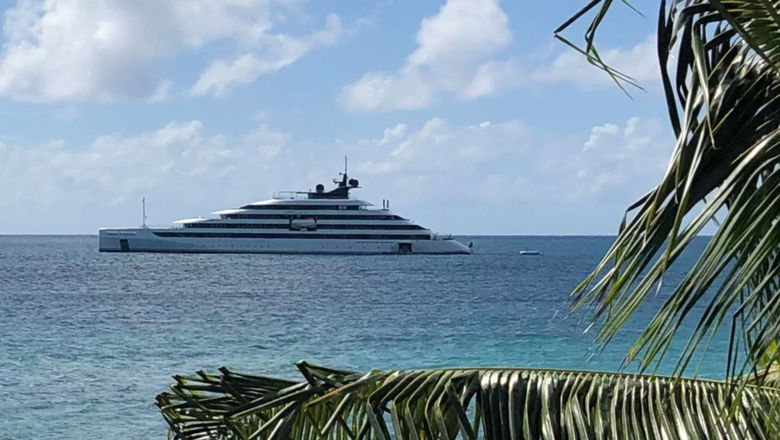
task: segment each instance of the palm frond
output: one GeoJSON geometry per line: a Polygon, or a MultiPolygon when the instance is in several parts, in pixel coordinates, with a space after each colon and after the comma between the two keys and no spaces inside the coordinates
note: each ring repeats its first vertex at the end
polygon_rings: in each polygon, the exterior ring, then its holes
{"type": "Polygon", "coordinates": [[[771,65],[775,72],[780,72],[780,1],[776,0],[710,0],[711,4],[732,27],[738,31],[743,40],[767,62],[771,65]]]}
{"type": "Polygon", "coordinates": [[[749,386],[732,415],[723,410],[730,406],[728,384],[722,382],[597,372],[515,369],[443,369],[404,371],[373,371],[364,375],[299,363],[298,368],[305,380],[298,383],[238,374],[223,368],[220,375],[213,376],[202,373],[192,377],[176,377],[170,392],[158,395],[157,403],[170,427],[170,438],[183,440],[222,439],[457,439],[655,439],[660,438],[769,439],[776,430],[776,417],[769,409],[780,390],[749,386]]]}
{"type": "MultiPolygon", "coordinates": [[[[715,233],[685,278],[678,284],[629,352],[627,362],[638,358],[643,369],[660,363],[685,319],[699,321],[676,365],[679,375],[691,364],[695,353],[704,349],[724,322],[731,326],[730,361],[723,371],[730,377],[746,377],[746,373],[760,374],[756,365],[780,336],[780,222],[780,78],[770,61],[778,57],[778,47],[770,48],[768,42],[777,37],[778,18],[761,7],[769,1],[681,1],[661,2],[658,33],[659,59],[672,128],[678,139],[667,170],[659,185],[628,210],[615,242],[594,271],[574,292],[577,308],[591,303],[595,309],[595,320],[601,323],[598,339],[606,343],[628,321],[643,299],[656,290],[668,269],[715,215],[726,213],[715,233]],[[671,67],[666,62],[673,57],[677,63],[671,67]],[[752,44],[742,35],[752,34],[752,44]],[[722,14],[725,7],[731,15],[722,14]]],[[[772,353],[772,362],[780,359],[777,353],[772,353]]]]}
{"type": "MultiPolygon", "coordinates": [[[[630,85],[640,89],[644,88],[630,76],[623,73],[611,67],[601,58],[595,45],[596,32],[610,9],[614,4],[613,0],[591,0],[590,2],[560,26],[554,30],[554,37],[571,48],[585,56],[586,59],[589,63],[608,74],[618,87],[627,94],[624,84],[630,85]],[[563,31],[593,10],[597,10],[585,34],[585,47],[581,47],[562,35],[563,31]]],[[[622,3],[640,15],[642,13],[626,0],[621,0],[622,3]]]]}

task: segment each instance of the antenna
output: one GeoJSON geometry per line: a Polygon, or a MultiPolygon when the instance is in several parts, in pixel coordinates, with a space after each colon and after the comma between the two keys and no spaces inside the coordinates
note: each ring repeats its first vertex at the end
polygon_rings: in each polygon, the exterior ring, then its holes
{"type": "Polygon", "coordinates": [[[345,167],[345,171],[344,173],[346,177],[347,174],[347,156],[346,154],[344,159],[345,167]]]}
{"type": "Polygon", "coordinates": [[[145,207],[145,197],[142,197],[142,227],[146,228],[146,219],[147,219],[145,207]]]}

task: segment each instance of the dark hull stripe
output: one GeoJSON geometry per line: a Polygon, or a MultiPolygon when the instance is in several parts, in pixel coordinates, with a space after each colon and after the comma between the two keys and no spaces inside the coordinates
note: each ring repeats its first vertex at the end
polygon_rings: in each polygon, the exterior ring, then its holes
{"type": "MultiPolygon", "coordinates": [[[[214,222],[197,222],[195,223],[185,223],[184,226],[189,229],[204,228],[257,229],[282,229],[287,230],[291,226],[288,224],[262,223],[236,223],[214,222]]],[[[426,230],[422,227],[417,225],[410,225],[406,224],[398,225],[364,224],[317,224],[317,229],[332,229],[337,230],[341,229],[366,230],[426,230]]]]}
{"type": "Polygon", "coordinates": [[[293,204],[289,205],[275,204],[271,205],[247,205],[240,207],[240,209],[257,210],[298,210],[302,211],[313,210],[341,211],[348,210],[359,210],[361,205],[354,204],[332,205],[319,205],[293,204]],[[339,206],[344,206],[340,210],[339,206]]]}
{"type": "Polygon", "coordinates": [[[328,255],[415,255],[429,254],[448,255],[456,255],[469,254],[465,251],[429,252],[419,252],[415,251],[406,253],[401,253],[396,251],[388,252],[381,252],[369,251],[365,252],[351,251],[312,251],[308,250],[304,251],[256,250],[173,250],[147,249],[131,249],[127,251],[123,251],[118,249],[99,249],[100,252],[119,253],[156,253],[179,254],[223,254],[227,253],[236,254],[278,254],[303,255],[307,254],[328,255]]]}
{"type": "Polygon", "coordinates": [[[395,235],[369,234],[330,234],[308,233],[228,233],[216,232],[212,233],[206,232],[159,232],[155,231],[154,234],[161,237],[177,237],[218,238],[247,238],[270,239],[347,239],[370,240],[430,240],[430,235],[426,234],[412,235],[399,234],[395,235]]]}
{"type": "Polygon", "coordinates": [[[318,220],[406,220],[398,215],[375,215],[371,214],[363,215],[326,215],[315,213],[304,213],[294,214],[248,214],[244,213],[230,214],[222,214],[221,217],[225,219],[285,219],[308,218],[314,218],[318,220]]]}

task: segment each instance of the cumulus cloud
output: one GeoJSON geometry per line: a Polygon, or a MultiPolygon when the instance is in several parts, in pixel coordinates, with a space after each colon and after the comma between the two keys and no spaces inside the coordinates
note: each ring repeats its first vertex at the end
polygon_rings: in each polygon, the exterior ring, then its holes
{"type": "MultiPolygon", "coordinates": [[[[507,16],[499,6],[497,0],[448,0],[434,16],[423,19],[417,35],[417,48],[407,58],[404,66],[395,73],[374,72],[365,74],[354,83],[344,88],[341,99],[347,108],[357,111],[375,111],[422,108],[430,104],[438,93],[447,92],[456,93],[465,98],[472,98],[488,93],[491,86],[485,78],[486,73],[496,69],[483,64],[492,55],[507,47],[512,39],[507,16]],[[481,76],[475,85],[470,87],[475,75],[481,76]]],[[[501,72],[505,72],[509,66],[503,66],[501,72]]]]}
{"type": "MultiPolygon", "coordinates": [[[[278,40],[283,47],[270,55],[275,61],[267,61],[266,69],[280,68],[298,58],[283,55],[283,50],[301,51],[293,42],[297,37],[271,32],[274,24],[274,10],[289,2],[285,0],[224,0],[217,2],[206,0],[138,0],[131,2],[120,0],[20,0],[5,13],[3,30],[6,40],[0,58],[0,94],[20,100],[49,101],[72,99],[111,99],[120,98],[165,99],[171,84],[159,75],[159,59],[182,50],[196,50],[211,42],[226,41],[241,47],[265,47],[278,40]]],[[[305,37],[305,45],[324,44],[333,38],[334,26],[338,25],[338,18],[329,18],[326,34],[305,37]]]]}
{"type": "MultiPolygon", "coordinates": [[[[419,125],[400,123],[391,126],[371,138],[310,145],[261,123],[243,135],[212,133],[199,121],[174,122],[142,134],[106,134],[85,145],[70,145],[59,139],[39,145],[0,144],[0,186],[13,189],[0,198],[0,208],[15,215],[0,217],[0,229],[9,232],[90,232],[101,226],[135,225],[140,198],[146,195],[151,224],[160,224],[266,198],[275,190],[303,190],[330,179],[341,167],[341,154],[349,154],[351,174],[362,181],[361,198],[375,202],[390,197],[400,212],[424,223],[460,232],[506,233],[567,231],[554,229],[530,231],[522,229],[523,206],[527,206],[539,228],[558,221],[564,227],[574,227],[554,214],[562,206],[575,206],[593,217],[610,208],[617,217],[626,205],[645,192],[662,174],[673,144],[669,130],[653,119],[632,118],[624,122],[602,124],[585,133],[556,134],[553,138],[536,132],[522,120],[480,121],[463,127],[436,116],[419,125]]],[[[579,229],[579,232],[605,232],[601,230],[579,229]]]]}
{"type": "Polygon", "coordinates": [[[61,139],[36,146],[0,145],[0,182],[5,186],[17,186],[25,190],[10,192],[0,200],[0,207],[23,205],[48,207],[79,206],[97,203],[111,209],[145,193],[175,188],[170,199],[177,198],[183,202],[204,196],[199,190],[210,183],[213,176],[219,176],[221,185],[204,192],[208,194],[222,190],[232,184],[252,184],[262,172],[270,167],[270,160],[282,153],[289,142],[288,136],[263,126],[241,138],[235,139],[220,135],[208,135],[200,121],[190,121],[169,124],[157,130],[132,136],[114,134],[98,137],[90,145],[83,147],[68,147],[61,139]]]}
{"type": "Polygon", "coordinates": [[[457,199],[467,196],[474,199],[493,198],[542,202],[546,200],[581,201],[615,197],[616,192],[623,194],[625,203],[640,195],[662,175],[673,145],[673,138],[658,120],[634,117],[619,125],[610,123],[593,127],[587,140],[577,142],[575,137],[545,138],[520,120],[497,122],[486,121],[466,127],[453,127],[442,118],[432,118],[414,131],[403,123],[387,129],[381,138],[363,140],[362,145],[373,148],[377,158],[359,163],[355,169],[366,175],[382,175],[424,180],[428,183],[410,196],[431,200],[437,197],[457,199]]]}
{"type": "MultiPolygon", "coordinates": [[[[396,72],[369,72],[342,89],[340,100],[345,107],[355,112],[371,112],[425,108],[432,105],[438,96],[449,94],[465,101],[491,95],[507,89],[567,82],[586,89],[611,85],[609,76],[589,64],[582,55],[559,44],[553,45],[544,57],[519,58],[502,55],[512,42],[508,19],[496,0],[448,0],[436,15],[424,19],[417,34],[417,47],[396,72]]],[[[602,56],[607,63],[645,85],[656,82],[658,75],[654,36],[628,48],[602,48],[602,56]]]]}
{"type": "Polygon", "coordinates": [[[338,15],[332,14],[327,17],[326,27],[318,32],[303,37],[295,38],[280,34],[262,36],[256,45],[261,47],[255,52],[247,53],[231,61],[220,59],[214,61],[201,75],[191,90],[192,95],[202,95],[211,93],[220,97],[233,88],[249,84],[258,78],[261,74],[278,70],[293,63],[315,47],[335,43],[344,31],[338,15]]]}
{"type": "Polygon", "coordinates": [[[580,187],[585,189],[590,195],[605,191],[609,187],[630,184],[637,181],[652,183],[661,176],[666,168],[673,144],[673,139],[668,129],[662,126],[660,122],[654,119],[646,120],[632,116],[622,127],[609,123],[593,127],[589,138],[583,145],[583,156],[587,158],[577,170],[576,175],[580,182],[580,187]],[[592,160],[595,156],[599,160],[592,160]]]}

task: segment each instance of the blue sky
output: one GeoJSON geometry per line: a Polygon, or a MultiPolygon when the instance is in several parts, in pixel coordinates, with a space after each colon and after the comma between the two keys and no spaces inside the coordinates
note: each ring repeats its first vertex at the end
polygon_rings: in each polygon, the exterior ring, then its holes
{"type": "MultiPolygon", "coordinates": [[[[655,9],[642,10],[647,19],[618,4],[600,34],[601,53],[614,65],[639,80],[645,88],[628,98],[605,76],[551,36],[553,30],[586,2],[569,0],[552,2],[477,0],[404,1],[266,0],[20,0],[5,3],[0,71],[0,233],[94,233],[101,226],[134,226],[140,223],[140,198],[146,196],[150,223],[160,225],[269,197],[274,190],[308,189],[335,176],[349,154],[351,174],[364,186],[358,195],[377,204],[388,197],[397,212],[439,232],[467,234],[614,234],[626,206],[645,192],[661,176],[673,143],[658,82],[654,43],[655,9]]],[[[568,33],[575,40],[585,32],[581,26],[568,33]]]]}

